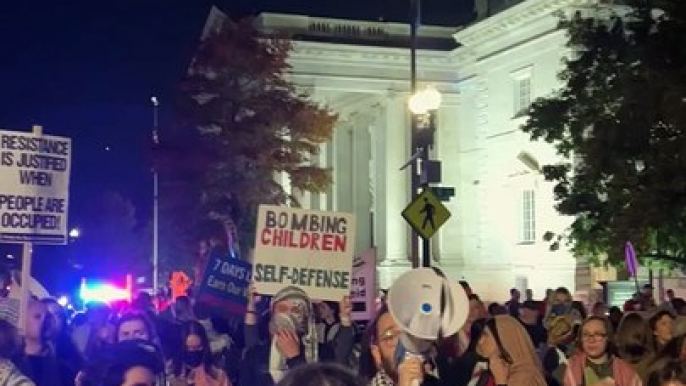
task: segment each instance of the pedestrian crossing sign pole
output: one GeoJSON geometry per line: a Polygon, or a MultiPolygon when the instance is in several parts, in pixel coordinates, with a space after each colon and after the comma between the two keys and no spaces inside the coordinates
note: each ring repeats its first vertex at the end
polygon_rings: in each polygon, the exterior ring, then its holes
{"type": "Polygon", "coordinates": [[[403,210],[402,215],[412,228],[425,240],[429,240],[442,226],[451,216],[450,212],[430,189],[425,189],[403,210]]]}

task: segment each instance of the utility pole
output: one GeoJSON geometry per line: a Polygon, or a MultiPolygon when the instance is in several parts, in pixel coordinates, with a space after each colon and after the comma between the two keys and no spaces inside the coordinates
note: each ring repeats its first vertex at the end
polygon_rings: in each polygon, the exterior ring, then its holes
{"type": "MultiPolygon", "coordinates": [[[[418,32],[420,0],[410,0],[410,54],[410,95],[414,95],[417,90],[417,65],[416,61],[417,49],[417,32],[418,32]]],[[[419,243],[420,237],[418,233],[413,231],[411,238],[411,254],[413,267],[416,268],[422,266],[419,254],[419,243]]],[[[418,195],[419,181],[419,172],[418,163],[416,160],[412,162],[410,170],[411,174],[411,201],[418,195]]],[[[417,118],[415,114],[410,113],[411,121],[411,144],[410,155],[417,153],[417,118]]]]}
{"type": "MultiPolygon", "coordinates": [[[[418,118],[417,114],[411,113],[411,150],[410,154],[414,154],[419,151],[420,155],[416,161],[412,163],[411,174],[412,199],[415,199],[420,192],[420,188],[426,188],[421,181],[422,169],[428,165],[429,157],[429,152],[428,145],[422,144],[418,140],[418,118]]],[[[410,47],[411,51],[410,66],[411,77],[410,82],[410,90],[412,96],[417,92],[417,60],[418,38],[418,30],[421,23],[421,0],[410,0],[411,4],[410,47]]],[[[412,254],[414,267],[431,267],[431,254],[430,240],[427,238],[422,238],[415,232],[413,232],[412,241],[412,254]],[[421,259],[419,256],[419,241],[421,238],[422,248],[421,259]]]]}
{"type": "MultiPolygon", "coordinates": [[[[156,164],[153,164],[153,248],[152,260],[153,270],[153,291],[156,293],[159,287],[159,172],[156,164]]],[[[153,123],[152,136],[153,146],[156,147],[159,145],[159,123],[158,119],[159,101],[154,95],[151,99],[153,107],[153,123]]]]}

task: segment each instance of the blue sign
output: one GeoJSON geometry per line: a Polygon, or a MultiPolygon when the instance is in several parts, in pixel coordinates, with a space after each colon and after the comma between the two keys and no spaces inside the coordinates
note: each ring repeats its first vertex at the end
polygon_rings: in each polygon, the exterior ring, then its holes
{"type": "Polygon", "coordinates": [[[252,266],[250,263],[237,259],[226,258],[218,254],[212,254],[208,262],[198,293],[198,300],[214,307],[219,307],[230,314],[244,314],[246,311],[248,290],[251,282],[251,274],[252,266]]]}

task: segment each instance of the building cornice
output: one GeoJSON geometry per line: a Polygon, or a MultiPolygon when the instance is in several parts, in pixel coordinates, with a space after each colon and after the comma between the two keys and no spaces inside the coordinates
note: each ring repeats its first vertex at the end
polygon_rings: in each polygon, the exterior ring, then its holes
{"type": "Polygon", "coordinates": [[[523,26],[529,25],[539,19],[570,8],[586,8],[598,5],[598,0],[526,0],[504,11],[466,27],[453,35],[457,42],[463,46],[470,47],[476,47],[502,37],[523,26]]]}
{"type": "MultiPolygon", "coordinates": [[[[299,41],[293,43],[293,50],[290,54],[290,59],[295,62],[304,61],[317,62],[330,66],[332,62],[339,64],[347,63],[367,66],[397,64],[407,65],[410,60],[410,50],[402,48],[378,47],[343,44],[337,44],[299,41]]],[[[418,49],[417,60],[419,66],[423,65],[439,67],[453,66],[453,59],[446,51],[418,49]]]]}
{"type": "MultiPolygon", "coordinates": [[[[386,93],[390,90],[398,92],[409,92],[410,88],[410,83],[409,79],[394,78],[384,78],[377,76],[330,75],[325,75],[314,73],[295,72],[287,74],[288,79],[296,84],[322,91],[338,91],[364,93],[386,93]]],[[[453,93],[458,92],[456,89],[456,81],[436,79],[432,78],[421,78],[417,80],[421,84],[430,84],[434,86],[442,93],[453,93]]]]}

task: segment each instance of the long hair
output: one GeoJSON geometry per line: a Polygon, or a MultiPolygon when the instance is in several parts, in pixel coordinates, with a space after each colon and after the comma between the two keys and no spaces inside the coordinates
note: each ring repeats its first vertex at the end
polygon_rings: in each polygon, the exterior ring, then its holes
{"type": "Polygon", "coordinates": [[[206,373],[213,378],[217,379],[219,375],[213,365],[212,360],[212,355],[209,340],[206,332],[203,326],[196,321],[190,321],[183,324],[181,330],[177,344],[179,345],[174,352],[172,360],[172,365],[173,373],[178,376],[182,376],[185,369],[185,355],[187,351],[186,346],[186,341],[189,336],[194,335],[198,336],[201,340],[203,357],[203,367],[206,373]]]}
{"type": "Polygon", "coordinates": [[[476,349],[479,341],[483,332],[486,327],[488,319],[484,318],[480,318],[475,320],[472,324],[470,330],[470,341],[465,353],[476,353],[476,349]]]}
{"type": "Polygon", "coordinates": [[[48,314],[51,314],[50,310],[50,306],[56,306],[59,314],[59,321],[53,315],[50,320],[57,324],[58,330],[57,335],[52,338],[56,357],[67,367],[71,370],[77,372],[83,367],[84,359],[82,355],[79,351],[71,335],[67,324],[68,318],[66,310],[60,305],[56,299],[52,298],[45,298],[40,301],[48,308],[48,314]]]}
{"type": "Polygon", "coordinates": [[[359,375],[368,381],[374,378],[378,370],[371,351],[371,347],[378,344],[378,322],[381,317],[389,312],[388,308],[386,303],[383,303],[378,310],[373,320],[368,324],[366,329],[363,334],[361,345],[361,349],[359,361],[359,369],[358,371],[359,375]]]}
{"type": "Polygon", "coordinates": [[[665,363],[651,372],[648,378],[647,386],[661,386],[666,384],[669,382],[677,382],[681,384],[686,383],[686,372],[681,360],[674,360],[665,363]]]}
{"type": "Polygon", "coordinates": [[[682,351],[686,342],[686,335],[680,335],[670,340],[656,355],[653,361],[654,364],[659,363],[664,363],[673,360],[680,360],[682,355],[682,351]]]}
{"type": "Polygon", "coordinates": [[[4,319],[0,319],[0,359],[10,360],[21,351],[21,343],[17,329],[14,325],[4,319]]]}
{"type": "Polygon", "coordinates": [[[491,333],[494,339],[501,358],[510,365],[510,372],[508,378],[508,385],[515,386],[541,386],[545,385],[541,365],[532,342],[522,323],[510,316],[506,315],[499,315],[487,321],[486,326],[491,333]]]}
{"type": "Polygon", "coordinates": [[[640,315],[636,313],[631,313],[624,316],[620,322],[616,332],[614,341],[617,347],[617,353],[619,357],[632,364],[636,364],[648,355],[652,353],[653,343],[653,335],[646,320],[640,315]]]}
{"type": "MultiPolygon", "coordinates": [[[[666,310],[661,310],[653,315],[649,320],[650,333],[654,335],[657,324],[663,317],[667,316],[673,320],[675,319],[674,315],[670,311],[666,310]]],[[[653,346],[656,350],[660,349],[660,345],[657,338],[653,340],[653,346]]]]}
{"type": "Polygon", "coordinates": [[[589,323],[593,321],[597,321],[603,324],[606,332],[606,353],[611,356],[617,356],[617,349],[614,343],[612,338],[613,334],[612,324],[607,317],[599,316],[594,315],[587,318],[583,321],[579,327],[577,332],[576,343],[576,347],[580,348],[583,352],[583,328],[589,323]]]}
{"type": "Polygon", "coordinates": [[[84,386],[117,386],[123,384],[126,372],[132,368],[137,367],[143,367],[149,370],[156,376],[162,375],[164,371],[164,363],[160,359],[160,354],[156,352],[157,348],[149,342],[137,340],[131,340],[112,345],[110,349],[99,353],[99,357],[87,364],[83,370],[83,378],[80,383],[84,386]]]}

